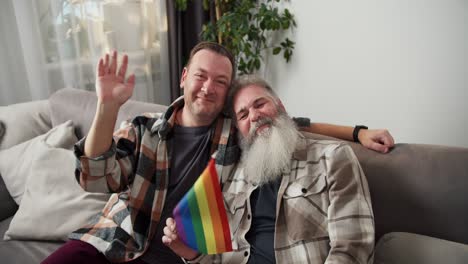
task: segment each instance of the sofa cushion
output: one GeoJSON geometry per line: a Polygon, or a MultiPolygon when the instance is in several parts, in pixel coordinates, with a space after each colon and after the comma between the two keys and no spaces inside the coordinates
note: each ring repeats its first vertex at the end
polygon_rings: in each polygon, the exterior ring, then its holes
{"type": "MultiPolygon", "coordinates": [[[[56,92],[49,98],[51,111],[51,120],[53,127],[68,120],[73,120],[76,130],[76,134],[78,138],[84,137],[88,132],[92,123],[96,108],[97,98],[95,92],[88,91],[71,88],[65,88],[56,92]]],[[[162,105],[129,100],[121,107],[115,127],[115,129],[119,128],[122,121],[128,120],[133,118],[136,116],[146,112],[163,112],[168,107],[162,105]]]]}
{"type": "MultiPolygon", "coordinates": [[[[29,176],[35,174],[31,167],[31,165],[36,154],[42,147],[41,141],[53,134],[54,134],[55,138],[73,139],[69,142],[67,142],[71,148],[76,139],[74,135],[74,129],[71,121],[54,128],[45,134],[36,137],[13,147],[0,151],[0,173],[11,196],[19,206],[25,189],[26,181],[29,176]]],[[[55,142],[54,144],[64,144],[61,142],[55,142]]]]}
{"type": "MultiPolygon", "coordinates": [[[[416,233],[448,240],[468,245],[468,228],[459,228],[468,224],[468,212],[466,204],[466,186],[468,186],[468,148],[418,144],[410,144],[398,143],[388,154],[382,154],[368,149],[357,143],[347,142],[353,149],[364,171],[369,184],[375,221],[376,235],[376,242],[385,234],[392,232],[403,232],[416,233]],[[447,219],[451,219],[449,225],[447,219]]],[[[316,139],[331,139],[328,137],[309,133],[308,137],[316,139]]]]}
{"type": "Polygon", "coordinates": [[[50,111],[49,108],[48,100],[35,101],[15,104],[7,106],[0,106],[0,120],[3,124],[5,129],[3,137],[0,143],[0,150],[9,148],[23,142],[43,134],[51,129],[50,111]]]}
{"type": "Polygon", "coordinates": [[[75,167],[75,158],[71,148],[78,138],[72,133],[62,133],[57,129],[42,139],[33,151],[25,153],[33,153],[29,170],[34,173],[28,177],[24,194],[17,212],[14,216],[8,230],[5,234],[5,239],[30,240],[66,240],[69,233],[83,226],[104,207],[109,198],[109,194],[85,192],[76,181],[74,173],[75,167]]]}
{"type": "Polygon", "coordinates": [[[13,217],[0,221],[0,251],[1,263],[8,263],[35,264],[39,263],[60,247],[64,242],[40,241],[5,241],[1,239],[6,231],[13,217]]]}
{"type": "Polygon", "coordinates": [[[466,186],[468,186],[468,148],[415,144],[396,144],[395,148],[387,154],[380,154],[354,143],[349,143],[352,147],[362,166],[369,184],[374,212],[377,240],[384,234],[392,232],[402,232],[415,233],[448,240],[460,243],[468,244],[468,228],[461,228],[467,226],[468,216],[466,193],[466,186]]]}
{"type": "Polygon", "coordinates": [[[457,243],[454,242],[416,234],[400,232],[393,232],[385,235],[378,241],[376,248],[374,262],[376,264],[413,264],[417,263],[432,264],[448,263],[453,264],[461,264],[468,263],[468,245],[457,243]]]}

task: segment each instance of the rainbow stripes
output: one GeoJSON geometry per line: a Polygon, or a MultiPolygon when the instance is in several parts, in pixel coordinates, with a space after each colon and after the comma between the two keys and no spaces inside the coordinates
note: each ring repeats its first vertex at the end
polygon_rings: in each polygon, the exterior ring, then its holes
{"type": "Polygon", "coordinates": [[[186,195],[181,200],[174,209],[173,213],[179,238],[188,246],[204,254],[214,254],[232,251],[231,235],[223,200],[217,172],[215,166],[214,159],[211,159],[207,167],[186,195]]]}

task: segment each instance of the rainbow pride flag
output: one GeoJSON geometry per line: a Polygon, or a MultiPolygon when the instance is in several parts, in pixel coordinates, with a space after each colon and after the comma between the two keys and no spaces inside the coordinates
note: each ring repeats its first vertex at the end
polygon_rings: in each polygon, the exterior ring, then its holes
{"type": "Polygon", "coordinates": [[[176,227],[179,238],[187,245],[193,249],[204,254],[215,254],[232,251],[231,234],[226,212],[224,205],[214,159],[211,159],[207,167],[189,191],[181,200],[173,210],[173,216],[176,222],[176,227]]]}

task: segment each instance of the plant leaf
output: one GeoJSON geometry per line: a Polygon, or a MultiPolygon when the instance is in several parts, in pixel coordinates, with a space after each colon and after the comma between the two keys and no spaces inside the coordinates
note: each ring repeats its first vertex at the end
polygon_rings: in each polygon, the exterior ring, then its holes
{"type": "Polygon", "coordinates": [[[277,47],[273,49],[273,55],[276,55],[280,53],[281,51],[281,47],[277,47]]]}

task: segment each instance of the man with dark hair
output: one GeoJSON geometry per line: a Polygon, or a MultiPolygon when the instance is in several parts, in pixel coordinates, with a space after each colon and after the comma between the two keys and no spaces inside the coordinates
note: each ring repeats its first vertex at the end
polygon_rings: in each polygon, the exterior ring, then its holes
{"type": "MultiPolygon", "coordinates": [[[[189,61],[182,74],[180,86],[184,91],[184,96],[174,101],[164,114],[158,118],[151,116],[138,116],[123,129],[113,133],[119,109],[132,96],[135,80],[135,75],[126,76],[128,59],[125,55],[119,69],[116,52],[101,59],[97,68],[96,90],[98,101],[94,120],[87,137],[76,144],[75,152],[79,162],[76,172],[76,178],[84,189],[91,192],[108,192],[113,194],[104,209],[86,226],[72,233],[68,242],[46,259],[43,263],[104,263],[115,262],[138,263],[182,263],[181,259],[161,242],[165,222],[175,205],[191,187],[207,165],[211,155],[216,152],[216,164],[223,167],[223,178],[230,174],[238,161],[239,153],[235,131],[230,119],[221,114],[227,93],[235,72],[235,64],[232,54],[218,43],[202,42],[195,47],[191,53],[189,61]]],[[[381,130],[373,133],[388,138],[381,130]]]]}
{"type": "Polygon", "coordinates": [[[265,81],[255,76],[243,76],[234,84],[229,93],[231,115],[239,131],[242,151],[242,157],[238,170],[223,182],[223,193],[233,237],[233,252],[216,255],[201,255],[185,246],[177,237],[175,223],[172,218],[168,218],[164,231],[163,242],[181,256],[197,263],[372,263],[374,247],[374,223],[369,191],[366,179],[357,159],[352,150],[347,144],[334,141],[319,141],[308,138],[299,132],[294,122],[287,114],[281,101],[265,81]]]}
{"type": "Polygon", "coordinates": [[[141,263],[182,263],[181,259],[161,243],[162,231],[166,218],[170,215],[174,206],[190,188],[206,166],[211,154],[218,150],[219,156],[233,157],[225,164],[235,164],[237,155],[230,120],[220,115],[235,69],[233,57],[224,47],[215,43],[203,42],[194,48],[189,61],[182,74],[180,87],[184,89],[184,96],[176,100],[159,119],[148,116],[138,116],[126,127],[116,132],[113,140],[113,130],[119,109],[132,95],[135,79],[134,74],[125,79],[128,57],[124,56],[121,66],[117,70],[117,52],[106,56],[98,63],[96,90],[98,100],[95,118],[87,137],[77,143],[75,152],[80,162],[76,172],[76,176],[81,186],[86,190],[92,192],[107,192],[114,193],[101,213],[88,225],[70,235],[71,240],[46,259],[43,263],[101,263],[118,262],[141,263]]]}

